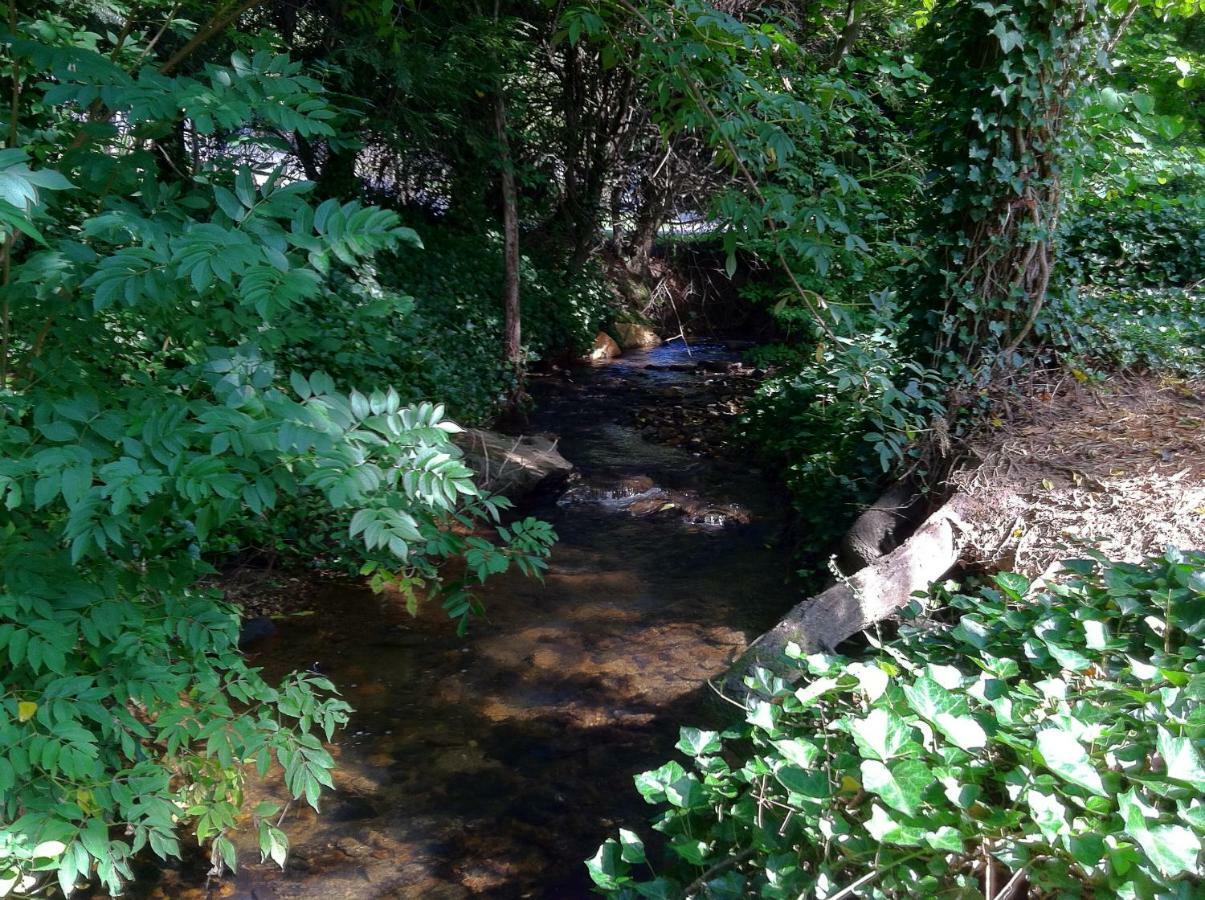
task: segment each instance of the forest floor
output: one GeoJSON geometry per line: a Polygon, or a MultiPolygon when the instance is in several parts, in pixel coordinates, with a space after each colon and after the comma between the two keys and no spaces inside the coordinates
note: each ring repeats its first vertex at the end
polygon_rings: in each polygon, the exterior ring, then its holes
{"type": "Polygon", "coordinates": [[[971,542],[974,563],[990,570],[1012,569],[1033,577],[1053,569],[1061,559],[1083,555],[1088,548],[1113,560],[1135,561],[1164,551],[1166,547],[1205,548],[1205,382],[1119,374],[1102,383],[1080,383],[1063,372],[1055,383],[1031,386],[1027,404],[1001,404],[997,414],[969,442],[970,461],[952,478],[953,486],[977,500],[971,542]]]}

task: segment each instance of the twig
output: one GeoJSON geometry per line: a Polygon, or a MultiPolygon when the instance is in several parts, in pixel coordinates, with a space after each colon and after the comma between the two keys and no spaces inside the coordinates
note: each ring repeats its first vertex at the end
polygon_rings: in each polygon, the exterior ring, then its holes
{"type": "Polygon", "coordinates": [[[196,49],[238,18],[244,13],[267,2],[267,0],[244,0],[244,2],[223,12],[217,12],[208,24],[201,29],[179,50],[160,66],[159,73],[165,75],[169,74],[190,56],[196,49]]]}
{"type": "Polygon", "coordinates": [[[715,876],[739,864],[755,854],[755,848],[748,848],[737,855],[729,857],[710,867],[684,889],[683,896],[688,898],[692,896],[709,880],[715,876]]]}
{"type": "Polygon", "coordinates": [[[1014,889],[1018,886],[1025,875],[1025,868],[1023,867],[1016,871],[995,896],[992,900],[1007,900],[1011,895],[1014,889]]]}
{"type": "Polygon", "coordinates": [[[921,854],[917,851],[895,861],[885,868],[878,868],[868,873],[831,896],[828,900],[842,900],[863,886],[879,877],[891,868],[910,860],[921,854]]]}

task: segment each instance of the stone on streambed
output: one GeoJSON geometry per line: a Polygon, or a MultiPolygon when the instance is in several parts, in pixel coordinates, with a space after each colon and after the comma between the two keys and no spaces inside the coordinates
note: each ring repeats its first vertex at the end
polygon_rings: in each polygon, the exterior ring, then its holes
{"type": "Polygon", "coordinates": [[[610,332],[616,336],[619,347],[623,350],[642,349],[660,346],[662,340],[650,327],[638,323],[626,322],[614,322],[611,327],[610,332]]]}
{"type": "Polygon", "coordinates": [[[588,354],[588,358],[595,361],[609,359],[620,356],[623,351],[611,336],[604,331],[600,331],[596,336],[592,347],[588,354]]]}
{"type": "Polygon", "coordinates": [[[468,429],[453,438],[464,454],[464,462],[474,471],[476,483],[486,491],[502,494],[516,502],[543,485],[565,478],[573,469],[573,465],[558,452],[556,437],[542,434],[517,436],[507,435],[483,429],[468,429]]]}

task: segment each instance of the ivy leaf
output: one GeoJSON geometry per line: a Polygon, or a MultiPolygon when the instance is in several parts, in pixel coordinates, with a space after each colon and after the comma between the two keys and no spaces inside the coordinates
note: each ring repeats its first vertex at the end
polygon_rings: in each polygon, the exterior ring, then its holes
{"type": "Polygon", "coordinates": [[[861,764],[862,784],[866,790],[877,794],[891,807],[909,815],[915,815],[921,806],[923,793],[935,780],[934,775],[924,763],[915,759],[905,759],[888,766],[877,760],[864,760],[861,764]]]}
{"type": "Polygon", "coordinates": [[[931,722],[957,747],[969,751],[985,746],[987,739],[985,731],[973,717],[969,715],[966,699],[951,692],[926,674],[904,688],[905,696],[910,706],[924,718],[931,722]]]}
{"type": "Polygon", "coordinates": [[[666,785],[665,790],[666,797],[672,805],[685,809],[692,809],[705,804],[705,794],[697,777],[692,774],[687,774],[666,785]]]}
{"type": "Polygon", "coordinates": [[[1048,728],[1037,732],[1037,748],[1047,768],[1063,779],[1098,796],[1108,796],[1099,773],[1093,766],[1084,748],[1072,734],[1057,728],[1048,728]]]}
{"type": "Polygon", "coordinates": [[[895,819],[880,805],[873,804],[871,818],[865,822],[866,831],[878,842],[901,846],[919,846],[925,841],[926,833],[924,829],[899,822],[895,819]]]}
{"type": "Polygon", "coordinates": [[[629,830],[620,828],[619,833],[619,841],[621,848],[621,857],[624,862],[635,864],[644,863],[646,859],[645,849],[642,841],[639,836],[629,830]]]}
{"type": "Polygon", "coordinates": [[[622,882],[627,880],[628,864],[622,860],[622,850],[619,844],[612,838],[608,838],[599,848],[594,856],[586,861],[586,867],[593,882],[600,888],[604,890],[616,890],[622,882]]]}
{"type": "Polygon", "coordinates": [[[1190,829],[1180,825],[1158,825],[1150,828],[1147,823],[1148,814],[1157,815],[1156,811],[1145,805],[1139,797],[1136,788],[1118,797],[1119,808],[1124,824],[1125,833],[1131,837],[1160,871],[1169,878],[1195,869],[1197,858],[1201,850],[1201,839],[1190,829]]]}
{"type": "Polygon", "coordinates": [[[684,726],[680,731],[680,738],[676,746],[680,751],[689,756],[696,757],[703,755],[718,753],[722,747],[718,733],[684,726]]]}
{"type": "Polygon", "coordinates": [[[886,690],[889,682],[889,676],[878,665],[858,663],[851,663],[846,671],[858,678],[860,688],[866,692],[868,700],[872,703],[878,699],[886,690]]]}
{"type": "Polygon", "coordinates": [[[992,579],[1001,590],[1014,599],[1020,600],[1029,588],[1030,584],[1029,579],[1018,572],[998,572],[992,579]]]}
{"type": "Polygon", "coordinates": [[[866,718],[850,720],[850,730],[863,758],[874,758],[886,762],[904,753],[913,742],[911,738],[911,729],[899,715],[877,707],[866,718]]]}
{"type": "Polygon", "coordinates": [[[933,849],[961,853],[965,850],[962,838],[957,829],[950,826],[942,826],[927,834],[925,840],[933,849]]]}
{"type": "Polygon", "coordinates": [[[820,755],[820,750],[814,743],[801,739],[786,739],[774,742],[774,746],[786,760],[804,769],[808,769],[820,755]]]}
{"type": "Polygon", "coordinates": [[[1198,792],[1205,792],[1205,767],[1191,739],[1187,737],[1176,737],[1160,726],[1157,731],[1157,747],[1160,755],[1163,759],[1167,776],[1173,779],[1190,783],[1198,792]]]}
{"type": "Polygon", "coordinates": [[[1047,794],[1031,788],[1027,793],[1026,801],[1029,806],[1032,819],[1047,840],[1054,841],[1067,827],[1065,815],[1066,811],[1064,806],[1054,794],[1047,794]]]}
{"type": "Polygon", "coordinates": [[[635,786],[643,798],[650,804],[656,804],[666,801],[666,786],[685,776],[686,772],[679,763],[671,761],[657,769],[648,771],[635,776],[635,786]]]}
{"type": "Polygon", "coordinates": [[[1025,42],[1025,38],[1022,32],[1008,28],[1002,20],[997,22],[991,33],[997,36],[1003,53],[1007,54],[1015,48],[1023,46],[1025,42]]]}
{"type": "Polygon", "coordinates": [[[806,770],[794,765],[781,765],[774,773],[777,780],[790,791],[814,799],[826,799],[832,796],[832,789],[827,776],[823,771],[816,769],[806,770]]]}

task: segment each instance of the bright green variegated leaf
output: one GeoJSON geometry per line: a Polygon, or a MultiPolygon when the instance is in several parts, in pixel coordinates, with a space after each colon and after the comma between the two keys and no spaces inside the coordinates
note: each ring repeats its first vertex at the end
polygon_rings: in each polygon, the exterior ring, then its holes
{"type": "Polygon", "coordinates": [[[905,759],[894,762],[889,766],[877,760],[864,760],[861,764],[862,784],[865,790],[878,794],[890,807],[910,815],[915,815],[920,809],[924,792],[935,783],[933,773],[922,761],[913,759],[905,759]]]}
{"type": "Polygon", "coordinates": [[[901,717],[882,708],[875,708],[866,718],[849,720],[850,732],[864,758],[873,758],[885,762],[912,750],[915,746],[911,736],[911,728],[901,717]]]}
{"type": "Polygon", "coordinates": [[[1092,762],[1084,748],[1072,734],[1057,728],[1047,728],[1038,731],[1036,739],[1037,750],[1047,768],[1066,781],[1078,786],[1098,796],[1107,796],[1100,774],[1092,762]]]}

